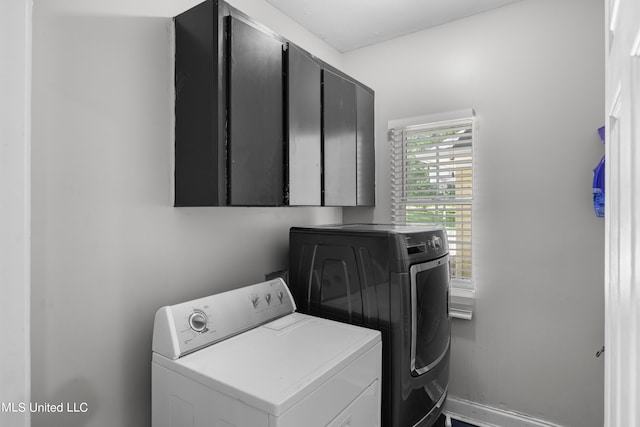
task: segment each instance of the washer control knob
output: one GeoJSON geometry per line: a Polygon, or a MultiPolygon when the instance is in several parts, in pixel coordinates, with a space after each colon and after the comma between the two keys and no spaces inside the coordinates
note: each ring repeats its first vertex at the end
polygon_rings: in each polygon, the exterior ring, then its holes
{"type": "Polygon", "coordinates": [[[281,304],[283,303],[283,301],[284,295],[282,291],[278,291],[277,294],[277,296],[281,304]]]}
{"type": "Polygon", "coordinates": [[[257,308],[259,303],[259,297],[256,295],[252,295],[251,300],[252,304],[254,308],[257,308]]]}
{"type": "Polygon", "coordinates": [[[189,325],[193,331],[200,333],[205,331],[207,324],[207,317],[205,313],[200,311],[194,311],[189,317],[189,325]]]}
{"type": "Polygon", "coordinates": [[[268,306],[269,304],[270,306],[270,302],[272,297],[270,293],[267,293],[265,296],[265,300],[268,306]]]}

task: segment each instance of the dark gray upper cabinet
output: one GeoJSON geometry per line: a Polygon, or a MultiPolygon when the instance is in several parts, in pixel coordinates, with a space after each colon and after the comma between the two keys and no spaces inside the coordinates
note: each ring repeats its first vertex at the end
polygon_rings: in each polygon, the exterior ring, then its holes
{"type": "Polygon", "coordinates": [[[358,85],[356,89],[357,121],[356,146],[357,196],[356,204],[359,206],[375,206],[375,155],[374,132],[374,97],[373,93],[358,85]]]}
{"type": "Polygon", "coordinates": [[[287,50],[287,76],[288,156],[288,205],[321,205],[321,164],[322,160],[321,145],[321,68],[319,64],[294,45],[290,44],[287,50]]]}
{"type": "Polygon", "coordinates": [[[290,205],[361,206],[374,204],[375,178],[373,91],[286,40],[264,28],[221,0],[206,0],[175,18],[175,206],[273,206],[290,205]]]}
{"type": "Polygon", "coordinates": [[[273,206],[282,205],[284,201],[284,190],[283,81],[283,45],[281,41],[263,32],[244,22],[229,16],[227,20],[227,34],[229,46],[228,61],[229,90],[228,117],[228,188],[230,205],[257,206],[273,206]]]}
{"type": "Polygon", "coordinates": [[[354,83],[326,69],[323,72],[323,186],[324,191],[323,202],[324,206],[356,206],[357,181],[356,168],[356,87],[354,83]]]}
{"type": "Polygon", "coordinates": [[[226,201],[226,161],[224,152],[225,124],[225,74],[222,47],[219,41],[223,40],[222,12],[217,1],[210,0],[200,4],[175,18],[175,155],[175,206],[209,206],[224,205],[226,201]]]}

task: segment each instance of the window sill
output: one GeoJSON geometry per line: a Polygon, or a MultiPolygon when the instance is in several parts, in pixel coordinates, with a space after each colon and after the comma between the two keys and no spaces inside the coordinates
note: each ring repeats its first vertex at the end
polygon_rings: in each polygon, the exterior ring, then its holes
{"type": "Polygon", "coordinates": [[[475,289],[467,284],[462,285],[454,283],[451,284],[450,292],[449,317],[466,320],[471,320],[473,315],[474,302],[475,298],[475,289]]]}

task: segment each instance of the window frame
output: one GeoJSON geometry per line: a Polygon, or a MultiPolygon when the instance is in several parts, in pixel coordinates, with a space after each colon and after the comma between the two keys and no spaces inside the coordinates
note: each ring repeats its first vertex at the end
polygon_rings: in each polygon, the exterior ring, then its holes
{"type": "MultiPolygon", "coordinates": [[[[471,182],[469,189],[471,193],[469,197],[465,199],[432,197],[432,203],[425,203],[426,206],[441,204],[447,199],[456,203],[468,203],[470,211],[470,219],[469,260],[471,268],[468,279],[451,278],[450,305],[450,316],[468,320],[472,319],[475,293],[475,263],[473,235],[474,223],[474,203],[476,170],[474,153],[477,138],[475,112],[471,109],[465,109],[450,112],[412,117],[388,121],[388,132],[391,149],[391,192],[390,196],[392,208],[391,216],[393,224],[407,223],[421,224],[420,222],[406,222],[406,215],[404,222],[399,222],[394,216],[395,207],[399,203],[407,203],[406,188],[405,160],[406,146],[397,147],[399,143],[394,138],[394,133],[411,128],[424,127],[427,132],[431,127],[435,130],[449,125],[470,122],[468,126],[471,132],[470,144],[471,182]],[[394,171],[394,163],[397,159],[394,153],[399,148],[402,154],[403,169],[401,173],[402,187],[401,193],[404,200],[400,201],[394,200],[397,196],[394,192],[394,181],[396,177],[396,171],[394,171]]],[[[437,221],[435,222],[423,222],[422,224],[439,225],[444,226],[448,230],[444,222],[437,221]]],[[[439,183],[440,172],[436,172],[436,182],[439,183]]],[[[466,258],[461,254],[460,259],[466,258]]]]}

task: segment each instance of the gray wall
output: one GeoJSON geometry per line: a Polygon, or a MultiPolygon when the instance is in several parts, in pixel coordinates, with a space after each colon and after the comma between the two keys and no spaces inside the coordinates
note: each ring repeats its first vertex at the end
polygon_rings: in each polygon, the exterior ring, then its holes
{"type": "MultiPolygon", "coordinates": [[[[171,20],[150,9],[163,2],[112,1],[93,4],[104,9],[97,12],[90,9],[91,2],[36,0],[34,9],[33,148],[32,357],[34,402],[88,402],[87,414],[34,414],[33,426],[150,426],[150,372],[152,323],[156,308],[263,280],[265,273],[287,267],[288,228],[295,224],[336,223],[343,219],[339,208],[173,208],[171,200],[172,100],[171,20]]],[[[306,48],[336,64],[341,55],[259,1],[240,1],[243,9],[280,33],[299,38],[306,48]]],[[[167,6],[185,5],[183,1],[164,1],[167,6]]]]}
{"type": "Polygon", "coordinates": [[[603,343],[603,299],[604,221],[594,216],[591,201],[592,170],[605,152],[595,131],[604,122],[604,82],[603,0],[528,0],[487,13],[345,54],[345,69],[376,90],[377,156],[377,208],[368,211],[346,209],[344,221],[371,220],[383,222],[390,220],[389,183],[389,150],[386,134],[387,120],[472,107],[476,110],[474,251],[475,263],[476,307],[473,321],[454,320],[450,393],[457,397],[575,427],[601,426],[603,417],[603,361],[593,356],[603,343]]]}
{"type": "MultiPolygon", "coordinates": [[[[24,0],[3,1],[0,16],[0,57],[2,61],[0,68],[0,173],[0,297],[0,381],[0,404],[11,403],[28,402],[30,398],[30,231],[30,168],[31,50],[31,3],[24,0]]],[[[29,427],[31,414],[0,411],[0,425],[7,427],[29,427]]]]}

